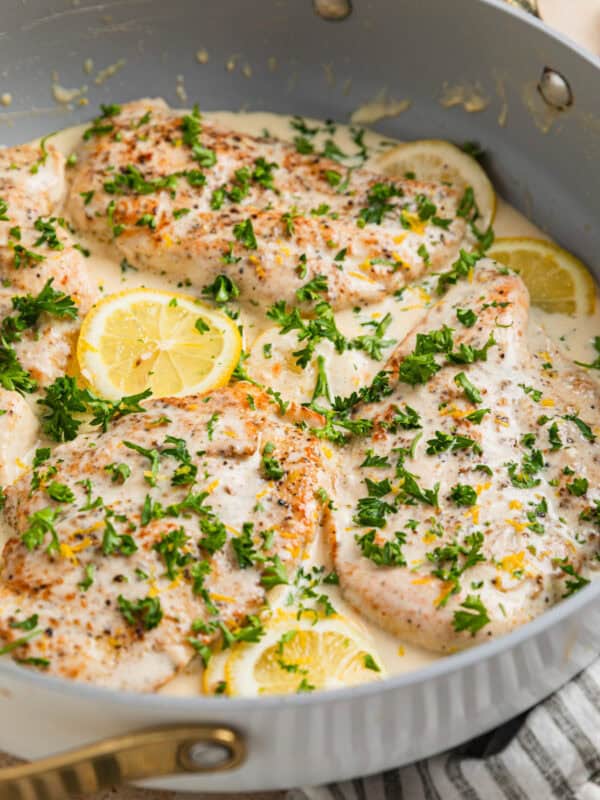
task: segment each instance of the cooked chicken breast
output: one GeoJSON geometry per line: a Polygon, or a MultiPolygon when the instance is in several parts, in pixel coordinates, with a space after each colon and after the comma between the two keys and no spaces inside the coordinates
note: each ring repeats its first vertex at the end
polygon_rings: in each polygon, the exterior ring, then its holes
{"type": "MultiPolygon", "coordinates": [[[[73,310],[73,317],[61,318],[45,312],[40,313],[39,317],[33,325],[19,332],[17,341],[11,343],[22,366],[41,387],[45,386],[66,372],[72,355],[72,348],[79,326],[79,314],[73,310]]],[[[2,334],[2,327],[8,324],[5,320],[14,320],[19,317],[19,312],[15,308],[12,300],[30,296],[23,293],[0,289],[0,338],[2,334]]]]}
{"type": "Polygon", "coordinates": [[[201,116],[169,110],[161,101],[146,101],[104,109],[104,114],[86,132],[73,175],[67,206],[77,227],[113,244],[121,257],[138,267],[162,272],[200,288],[212,283],[219,274],[226,274],[238,284],[244,299],[264,305],[279,300],[294,301],[294,291],[318,274],[327,277],[326,297],[336,309],[379,298],[454,257],[465,236],[465,220],[457,215],[459,198],[453,188],[403,179],[393,183],[363,169],[347,169],[322,156],[299,154],[291,145],[272,139],[240,134],[201,120],[201,116]]]}
{"type": "Polygon", "coordinates": [[[60,214],[65,194],[65,158],[49,144],[42,147],[30,145],[0,149],[0,275],[13,288],[37,294],[50,278],[54,280],[54,288],[70,294],[83,313],[89,308],[97,294],[92,286],[85,263],[85,258],[60,214]]]}
{"type": "Polygon", "coordinates": [[[0,635],[5,645],[13,643],[13,657],[44,667],[51,673],[114,687],[152,691],[170,678],[198,651],[207,659],[207,647],[219,637],[260,637],[260,626],[247,616],[261,610],[267,589],[285,580],[307,551],[320,524],[323,507],[316,494],[324,480],[318,443],[293,424],[316,416],[300,408],[291,408],[282,417],[275,402],[249,384],[238,383],[209,396],[149,401],[145,414],[135,413],[116,422],[107,433],[85,435],[55,449],[50,457],[7,489],[5,519],[15,533],[5,547],[0,594],[0,635]]]}
{"type": "Polygon", "coordinates": [[[24,398],[16,392],[0,389],[0,487],[4,487],[11,483],[26,467],[24,460],[25,456],[36,444],[39,426],[38,421],[30,406],[24,398]]]}
{"type": "Polygon", "coordinates": [[[527,348],[528,293],[521,279],[486,260],[476,269],[472,280],[460,280],[430,311],[426,319],[400,345],[388,365],[392,394],[355,412],[374,423],[371,437],[358,440],[345,453],[344,469],[337,474],[337,514],[330,540],[343,594],[363,614],[397,636],[438,652],[449,652],[503,633],[527,622],[582,585],[598,563],[600,512],[600,459],[599,455],[600,411],[598,388],[582,371],[565,363],[549,342],[545,353],[532,353],[527,348]]]}

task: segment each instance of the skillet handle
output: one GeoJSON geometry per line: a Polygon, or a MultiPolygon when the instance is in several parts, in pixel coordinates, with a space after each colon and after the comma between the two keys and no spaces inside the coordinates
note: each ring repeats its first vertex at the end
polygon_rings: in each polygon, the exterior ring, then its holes
{"type": "Polygon", "coordinates": [[[97,791],[118,784],[161,776],[194,773],[210,773],[232,769],[240,765],[246,757],[246,746],[243,738],[238,732],[226,727],[207,725],[182,724],[145,730],[105,740],[31,763],[0,769],[0,800],[63,800],[72,795],[97,791]]]}
{"type": "Polygon", "coordinates": [[[521,9],[522,10],[535,16],[540,18],[537,0],[505,0],[509,4],[521,9]]]}

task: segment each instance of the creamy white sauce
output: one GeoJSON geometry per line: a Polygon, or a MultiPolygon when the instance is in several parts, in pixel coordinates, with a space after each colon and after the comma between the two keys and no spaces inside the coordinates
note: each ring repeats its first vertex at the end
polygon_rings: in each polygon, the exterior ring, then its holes
{"type": "MultiPolygon", "coordinates": [[[[310,400],[315,382],[315,372],[311,364],[304,370],[297,367],[291,354],[298,346],[294,332],[282,337],[265,317],[248,307],[242,307],[240,319],[244,326],[245,348],[253,353],[247,367],[253,376],[280,390],[285,398],[302,402],[310,400]],[[264,357],[264,344],[271,344],[272,358],[264,357]]],[[[418,287],[405,290],[402,299],[389,298],[356,311],[350,309],[336,313],[337,326],[347,337],[369,332],[361,323],[381,319],[390,312],[392,320],[385,337],[399,342],[425,312],[428,297],[425,289],[418,287]]],[[[600,308],[598,302],[593,315],[580,319],[560,314],[547,314],[535,308],[531,312],[531,348],[543,348],[544,334],[540,337],[538,326],[573,359],[588,361],[596,357],[590,341],[600,330],[600,308]]],[[[401,641],[363,620],[343,599],[337,586],[323,586],[336,610],[349,618],[363,630],[365,638],[371,642],[374,655],[390,674],[411,671],[440,657],[401,641]]],[[[130,270],[124,272],[106,247],[96,241],[79,236],[79,241],[92,252],[87,264],[101,292],[107,294],[131,287],[142,286],[181,291],[175,283],[156,273],[130,270]]],[[[325,341],[317,347],[316,353],[323,355],[333,395],[346,395],[368,382],[382,367],[383,362],[373,361],[358,350],[336,355],[332,343],[325,341]]],[[[291,141],[295,133],[286,117],[268,113],[245,113],[217,112],[204,115],[209,119],[241,132],[259,135],[265,131],[278,138],[291,141]]],[[[548,237],[522,215],[499,198],[494,226],[497,237],[510,236],[548,237]]],[[[171,694],[196,694],[202,691],[201,669],[197,661],[160,691],[171,694]]],[[[79,142],[84,125],[57,134],[51,142],[66,155],[70,154],[79,142]]],[[[373,157],[393,144],[376,133],[368,132],[364,139],[373,157]]],[[[342,150],[353,152],[356,148],[348,128],[338,125],[333,137],[342,150]]],[[[322,564],[331,569],[324,541],[315,541],[311,559],[305,565],[322,564]]],[[[271,599],[274,605],[284,603],[284,587],[271,599]]],[[[392,349],[391,345],[384,353],[384,361],[392,349]]]]}

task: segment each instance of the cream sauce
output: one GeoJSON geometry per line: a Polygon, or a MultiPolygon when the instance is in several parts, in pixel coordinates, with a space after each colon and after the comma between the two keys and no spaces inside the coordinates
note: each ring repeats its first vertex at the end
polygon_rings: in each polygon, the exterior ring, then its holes
{"type": "MultiPolygon", "coordinates": [[[[244,348],[252,352],[247,367],[251,375],[281,391],[284,397],[302,402],[310,400],[315,383],[315,370],[310,364],[305,371],[296,366],[291,352],[298,347],[294,332],[282,337],[266,318],[250,308],[242,307],[240,319],[244,327],[244,348]]],[[[405,290],[401,299],[391,297],[366,307],[341,311],[336,314],[337,327],[348,337],[368,332],[363,323],[382,319],[388,312],[393,318],[384,338],[400,341],[424,314],[429,298],[426,279],[421,285],[405,290]]],[[[548,314],[532,308],[530,344],[534,348],[542,348],[545,334],[566,350],[568,357],[589,362],[596,356],[590,343],[593,335],[600,330],[600,304],[596,303],[595,313],[582,319],[560,314],[548,314]]],[[[321,586],[338,612],[348,617],[363,630],[377,660],[392,674],[411,671],[440,657],[403,642],[372,625],[368,624],[345,602],[336,586],[321,586]]],[[[156,273],[131,270],[123,271],[108,249],[98,242],[79,236],[80,242],[92,252],[87,264],[101,292],[107,294],[131,287],[144,286],[181,291],[172,281],[156,273]]],[[[358,350],[338,355],[328,340],[317,346],[316,354],[323,355],[333,395],[346,395],[368,382],[382,367],[383,362],[374,361],[358,350]]],[[[265,132],[284,140],[291,140],[296,132],[289,126],[289,118],[269,113],[212,112],[204,115],[209,119],[236,130],[256,135],[265,132]]],[[[548,237],[521,214],[499,198],[494,226],[497,236],[519,236],[548,237]]],[[[201,669],[196,660],[190,667],[161,690],[165,693],[189,695],[202,692],[201,669]]],[[[58,133],[51,142],[66,155],[70,154],[79,142],[83,125],[58,133]]],[[[373,159],[393,143],[375,132],[366,132],[365,142],[373,159]]],[[[318,137],[333,138],[343,151],[355,151],[349,127],[338,126],[334,136],[318,133],[318,137]]],[[[316,541],[308,564],[323,564],[330,569],[324,541],[316,541]]],[[[277,587],[270,602],[275,606],[285,604],[286,587],[277,587]]],[[[391,344],[383,353],[384,361],[393,348],[391,344]]]]}

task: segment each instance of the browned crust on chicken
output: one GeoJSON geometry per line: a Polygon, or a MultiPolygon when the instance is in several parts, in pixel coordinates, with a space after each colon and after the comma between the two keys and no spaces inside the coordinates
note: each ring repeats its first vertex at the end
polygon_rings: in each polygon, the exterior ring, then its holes
{"type": "Polygon", "coordinates": [[[235,631],[263,606],[269,566],[291,572],[307,551],[321,522],[322,507],[316,493],[324,480],[318,443],[294,424],[302,419],[314,422],[313,415],[295,407],[282,416],[273,400],[250,384],[239,383],[205,396],[150,401],[144,414],[134,414],[117,421],[106,434],[84,435],[54,450],[51,458],[36,470],[40,487],[32,489],[32,472],[8,488],[5,517],[15,533],[5,547],[0,598],[0,635],[6,645],[28,635],[13,624],[36,614],[35,636],[12,652],[19,659],[44,659],[51,674],[122,688],[153,690],[169,679],[194,656],[190,637],[200,646],[214,643],[224,629],[235,631]],[[49,554],[50,532],[39,546],[28,549],[31,526],[40,512],[52,515],[57,545],[49,554]],[[134,611],[132,620],[119,607],[119,595],[128,603],[160,604],[161,620],[148,628],[143,615],[134,611]],[[249,530],[255,558],[241,562],[232,543],[249,530]],[[172,531],[183,531],[171,563],[163,540],[172,531]],[[70,488],[74,502],[52,500],[52,483],[70,488]],[[128,540],[115,548],[106,543],[115,537],[131,535],[137,549],[124,556],[128,540]],[[158,453],[154,474],[150,458],[124,445],[126,441],[158,453]],[[190,464],[198,469],[194,481],[178,483],[190,464]],[[264,457],[276,459],[269,476],[264,457]],[[118,479],[112,465],[120,465],[125,481],[118,479]],[[198,578],[198,564],[205,564],[206,574],[198,578]],[[190,459],[181,458],[184,447],[190,459]]]}
{"type": "Polygon", "coordinates": [[[120,113],[106,121],[109,133],[91,137],[81,146],[67,204],[77,227],[113,244],[116,250],[137,266],[162,271],[202,288],[223,272],[238,283],[245,298],[265,305],[281,299],[293,301],[296,288],[317,275],[326,275],[329,287],[324,296],[338,309],[360,300],[375,301],[430,270],[441,266],[456,254],[465,234],[465,220],[457,215],[458,193],[446,186],[407,180],[394,181],[395,193],[378,223],[360,221],[360,211],[374,202],[369,193],[382,184],[382,177],[363,169],[347,170],[334,161],[315,155],[301,155],[284,142],[241,134],[198,119],[198,143],[216,158],[216,163],[201,167],[184,135],[185,117],[153,100],[123,106],[120,113]],[[239,169],[251,176],[259,159],[273,166],[271,181],[248,177],[244,196],[215,201],[215,192],[239,185],[239,169]],[[236,237],[235,225],[252,223],[257,247],[249,247],[236,237]],[[142,176],[147,186],[115,186],[132,167],[142,176]],[[419,210],[423,197],[435,204],[436,214],[422,220],[419,210]],[[152,189],[149,183],[172,176],[170,185],[152,189]],[[339,183],[332,186],[331,175],[339,176],[339,183]],[[400,208],[405,208],[404,225],[400,220],[400,208]],[[185,177],[194,173],[194,185],[185,177]],[[444,228],[433,222],[445,219],[444,228]]]}

